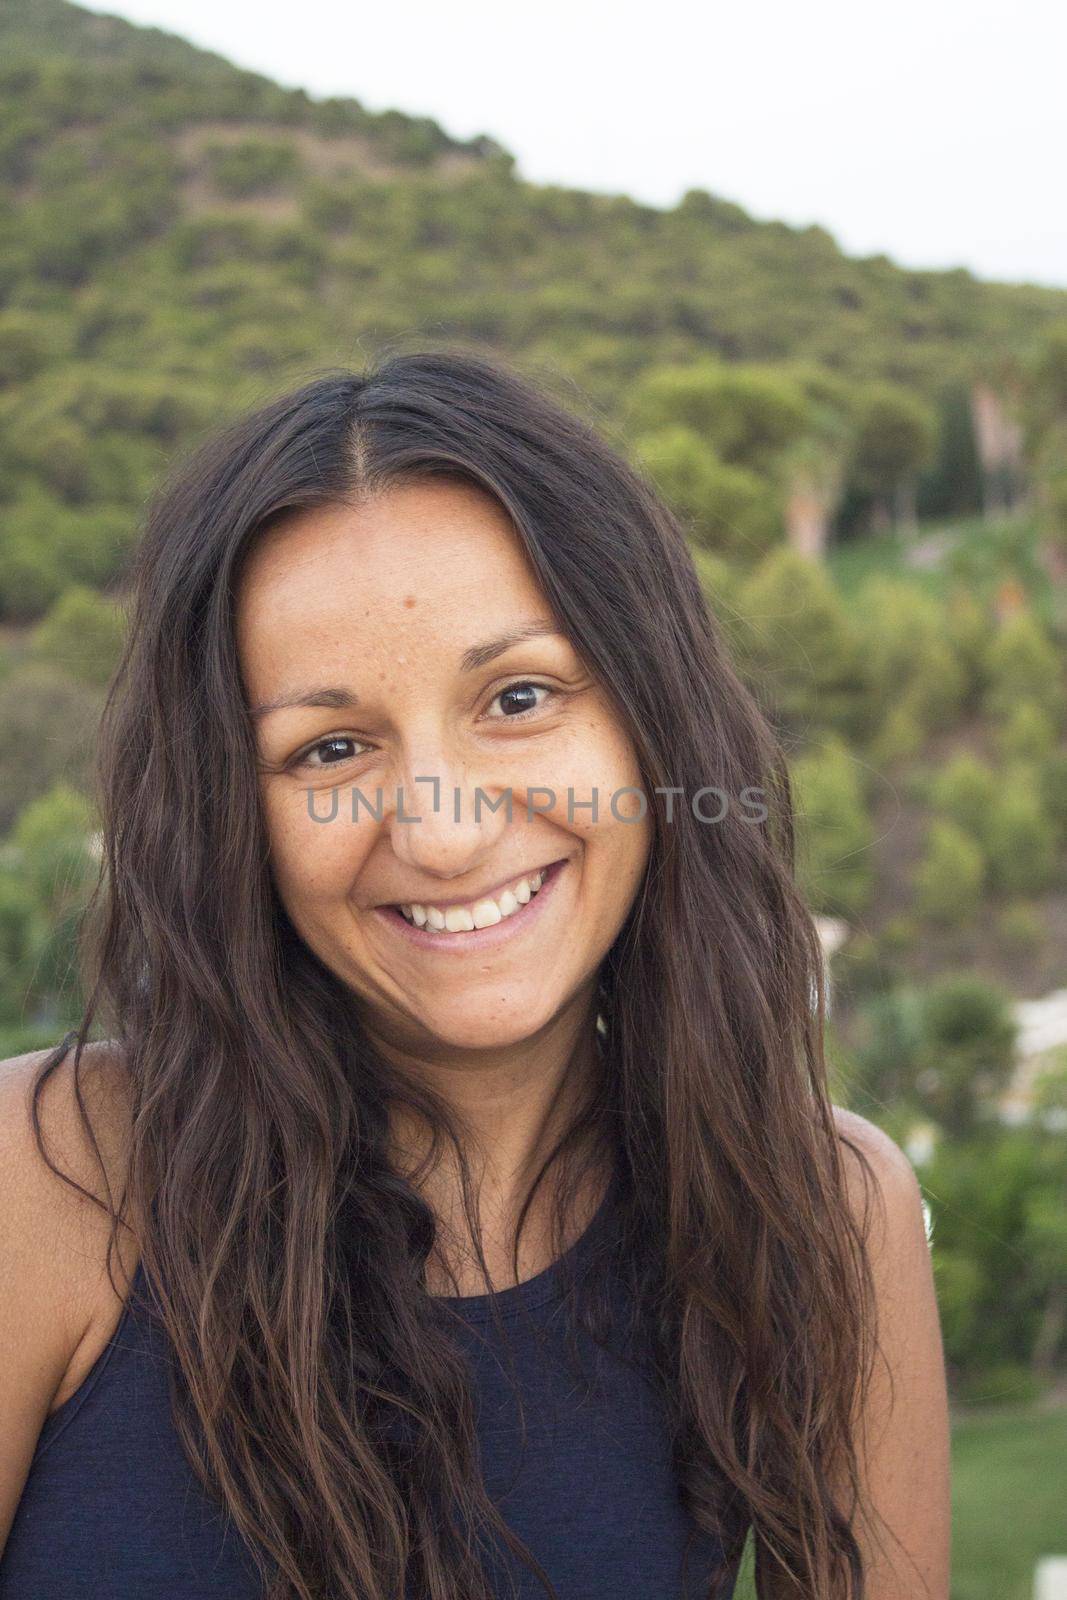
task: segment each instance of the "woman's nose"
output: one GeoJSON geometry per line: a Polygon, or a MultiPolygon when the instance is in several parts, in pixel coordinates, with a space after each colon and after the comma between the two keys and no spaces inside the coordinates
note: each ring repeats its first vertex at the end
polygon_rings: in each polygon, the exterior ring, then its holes
{"type": "Polygon", "coordinates": [[[424,759],[407,764],[386,804],[386,824],[394,853],[414,870],[445,878],[461,876],[490,851],[508,825],[506,792],[493,783],[492,775],[461,760],[424,759]]]}

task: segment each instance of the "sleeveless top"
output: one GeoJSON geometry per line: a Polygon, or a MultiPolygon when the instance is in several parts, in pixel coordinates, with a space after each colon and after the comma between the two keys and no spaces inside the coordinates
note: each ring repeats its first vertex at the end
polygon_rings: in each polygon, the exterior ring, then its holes
{"type": "MultiPolygon", "coordinates": [[[[682,1555],[692,1524],[684,1511],[670,1466],[667,1422],[651,1384],[633,1364],[578,1331],[582,1370],[591,1362],[596,1375],[594,1389],[577,1388],[563,1333],[561,1265],[576,1266],[611,1223],[610,1191],[592,1222],[561,1259],[527,1281],[496,1292],[499,1328],[488,1295],[437,1298],[457,1314],[455,1333],[471,1363],[482,1466],[487,1490],[507,1523],[542,1565],[563,1600],[701,1600],[725,1556],[719,1538],[696,1532],[682,1579],[682,1555]]],[[[264,1591],[250,1552],[221,1504],[206,1495],[186,1460],[171,1418],[167,1371],[173,1360],[165,1333],[137,1303],[144,1277],[139,1265],[114,1335],[80,1386],[44,1423],[0,1565],[0,1600],[249,1600],[262,1600],[264,1591]]],[[[519,1600],[546,1596],[542,1583],[500,1542],[498,1559],[519,1600]]],[[[736,1566],[721,1599],[732,1600],[736,1566]]]]}

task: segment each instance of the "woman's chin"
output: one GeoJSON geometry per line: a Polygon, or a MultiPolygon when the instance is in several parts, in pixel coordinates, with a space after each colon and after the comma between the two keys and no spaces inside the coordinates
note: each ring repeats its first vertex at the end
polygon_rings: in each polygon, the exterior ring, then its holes
{"type": "Polygon", "coordinates": [[[436,1010],[419,1018],[422,1027],[437,1045],[465,1051],[499,1051],[522,1045],[539,1033],[555,1014],[553,1008],[547,1007],[532,1010],[528,1007],[509,1004],[505,1011],[495,1010],[492,1006],[459,1010],[436,1010]]]}

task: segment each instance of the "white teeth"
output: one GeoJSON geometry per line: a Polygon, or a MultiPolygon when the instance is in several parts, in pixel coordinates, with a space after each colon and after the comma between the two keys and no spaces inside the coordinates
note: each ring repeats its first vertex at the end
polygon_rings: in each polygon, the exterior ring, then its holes
{"type": "Polygon", "coordinates": [[[486,897],[470,905],[448,907],[443,911],[416,903],[399,905],[399,909],[406,920],[419,927],[424,926],[433,931],[463,932],[494,925],[512,915],[530,900],[542,886],[545,876],[543,869],[519,880],[495,897],[486,897]]]}

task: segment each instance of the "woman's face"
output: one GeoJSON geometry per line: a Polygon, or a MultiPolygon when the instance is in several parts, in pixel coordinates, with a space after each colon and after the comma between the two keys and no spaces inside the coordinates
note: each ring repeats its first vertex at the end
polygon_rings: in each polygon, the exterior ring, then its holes
{"type": "Polygon", "coordinates": [[[417,1054],[504,1047],[531,1038],[572,1005],[588,1006],[597,972],[634,899],[647,861],[651,824],[638,795],[616,792],[642,786],[633,749],[609,701],[555,624],[508,518],[492,497],[473,486],[441,479],[397,488],[358,508],[329,507],[293,514],[251,549],[240,580],[236,642],[255,730],[274,882],[292,923],[309,948],[359,996],[381,1037],[417,1054]]]}

